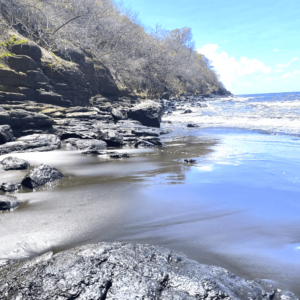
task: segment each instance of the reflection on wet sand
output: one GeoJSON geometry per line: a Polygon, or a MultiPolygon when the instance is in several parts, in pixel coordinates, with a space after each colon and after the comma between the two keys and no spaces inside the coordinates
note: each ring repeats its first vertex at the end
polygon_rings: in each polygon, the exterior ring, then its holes
{"type": "MultiPolygon", "coordinates": [[[[29,161],[33,167],[41,163],[48,164],[59,169],[66,177],[53,188],[43,188],[35,192],[25,190],[13,195],[22,202],[22,206],[13,212],[0,214],[0,258],[16,258],[33,256],[51,249],[57,252],[80,244],[116,240],[163,245],[186,254],[191,258],[203,263],[214,264],[225,267],[239,275],[248,278],[266,278],[277,280],[280,287],[289,289],[299,295],[300,242],[299,207],[298,197],[300,189],[299,183],[292,183],[289,178],[295,177],[298,170],[297,160],[299,149],[299,140],[288,143],[279,136],[265,136],[255,133],[227,131],[225,135],[198,129],[186,136],[177,132],[165,138],[164,147],[160,149],[126,149],[120,150],[130,154],[130,159],[112,160],[97,156],[84,155],[75,151],[62,150],[48,153],[29,153],[15,155],[29,161]],[[184,164],[184,158],[196,158],[196,164],[184,164]],[[282,157],[289,155],[289,166],[285,163],[282,157]],[[287,179],[283,178],[283,170],[289,174],[287,179]],[[275,142],[282,148],[274,148],[275,142]]],[[[26,171],[0,172],[2,181],[21,181],[26,171]]]]}

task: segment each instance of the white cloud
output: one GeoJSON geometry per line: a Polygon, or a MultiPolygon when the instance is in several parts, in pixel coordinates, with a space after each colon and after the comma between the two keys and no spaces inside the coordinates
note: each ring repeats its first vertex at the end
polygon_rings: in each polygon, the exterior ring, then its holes
{"type": "Polygon", "coordinates": [[[263,62],[256,59],[249,59],[245,57],[241,57],[238,62],[234,57],[229,57],[229,55],[225,52],[218,53],[217,51],[219,48],[218,44],[208,44],[199,49],[198,48],[198,52],[205,55],[208,59],[212,61],[212,65],[216,71],[220,75],[220,79],[228,90],[231,88],[231,83],[235,81],[237,77],[248,75],[256,75],[262,73],[270,73],[272,68],[265,66],[263,62]]]}
{"type": "Polygon", "coordinates": [[[272,50],[275,52],[278,52],[280,50],[276,48],[272,50]]]}
{"type": "Polygon", "coordinates": [[[291,61],[293,62],[299,59],[298,57],[294,57],[291,61]]]}
{"type": "Polygon", "coordinates": [[[291,72],[289,72],[285,74],[280,78],[285,79],[291,76],[291,72]]]}
{"type": "Polygon", "coordinates": [[[296,75],[300,73],[300,71],[298,70],[296,71],[294,71],[293,74],[296,75]]]}
{"type": "Polygon", "coordinates": [[[284,71],[282,69],[279,69],[275,71],[279,73],[282,72],[284,71]]]}
{"type": "Polygon", "coordinates": [[[290,63],[285,63],[287,64],[277,64],[276,66],[280,68],[282,68],[286,67],[290,65],[290,63]]]}

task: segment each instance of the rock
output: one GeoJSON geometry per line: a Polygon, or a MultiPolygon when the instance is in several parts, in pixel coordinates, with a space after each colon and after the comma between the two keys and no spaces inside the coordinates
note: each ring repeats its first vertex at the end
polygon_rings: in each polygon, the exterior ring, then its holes
{"type": "MultiPolygon", "coordinates": [[[[87,245],[55,254],[48,252],[39,257],[25,261],[7,261],[0,266],[2,281],[0,287],[0,298],[7,299],[37,300],[44,299],[102,299],[111,300],[116,299],[121,300],[125,299],[172,300],[222,299],[227,300],[246,300],[250,299],[265,300],[272,299],[272,294],[266,292],[257,282],[243,279],[220,267],[200,264],[187,258],[183,255],[161,247],[156,246],[122,243],[101,243],[94,245],[87,245]]],[[[295,296],[290,293],[285,293],[285,300],[296,300],[295,296]]]]}
{"type": "Polygon", "coordinates": [[[36,188],[44,185],[47,183],[62,179],[65,176],[61,173],[55,168],[43,164],[31,170],[24,178],[23,177],[22,184],[23,186],[30,189],[36,189],[36,188]]]}
{"type": "Polygon", "coordinates": [[[199,125],[195,124],[188,124],[187,127],[192,128],[199,127],[199,125]]]}
{"type": "Polygon", "coordinates": [[[1,190],[4,192],[15,192],[19,190],[19,188],[20,190],[22,186],[21,184],[13,183],[2,183],[0,187],[0,191],[1,190]]]}
{"type": "Polygon", "coordinates": [[[34,135],[29,135],[21,138],[16,142],[10,142],[3,145],[0,145],[0,155],[6,154],[9,153],[30,152],[37,151],[39,152],[50,151],[58,149],[61,147],[61,142],[59,138],[55,135],[51,134],[32,134],[34,135]]]}
{"type": "MultiPolygon", "coordinates": [[[[20,204],[21,203],[13,199],[7,197],[1,196],[0,197],[0,211],[15,210],[13,209],[17,208],[20,204]]],[[[0,290],[0,299],[2,295],[0,290]]],[[[0,266],[0,270],[1,272],[1,268],[0,266]]]]}
{"type": "Polygon", "coordinates": [[[134,146],[137,148],[152,148],[156,146],[152,143],[144,140],[140,140],[136,142],[134,146]]]}
{"type": "Polygon", "coordinates": [[[129,158],[129,155],[125,153],[111,153],[109,154],[110,158],[116,159],[129,158]]]}
{"type": "Polygon", "coordinates": [[[24,55],[30,57],[35,61],[40,61],[42,54],[40,47],[36,44],[32,42],[26,42],[28,43],[20,44],[13,44],[11,47],[12,54],[13,53],[19,55],[24,55]]]}
{"type": "Polygon", "coordinates": [[[197,161],[194,159],[184,159],[184,162],[188,164],[194,163],[197,161]]]}
{"type": "Polygon", "coordinates": [[[182,114],[187,114],[192,113],[194,112],[190,109],[185,110],[182,114]]]}
{"type": "Polygon", "coordinates": [[[105,150],[107,146],[107,144],[103,141],[101,141],[93,139],[85,139],[87,140],[75,139],[72,138],[65,140],[65,144],[66,143],[74,147],[75,149],[85,151],[96,151],[105,150]]]}
{"type": "Polygon", "coordinates": [[[120,110],[113,108],[111,111],[111,113],[115,121],[124,120],[126,119],[126,117],[120,110]]]}
{"type": "Polygon", "coordinates": [[[107,129],[109,130],[100,130],[99,133],[99,139],[100,139],[106,142],[108,147],[118,147],[124,144],[123,141],[123,135],[117,131],[107,129]]]}
{"type": "Polygon", "coordinates": [[[1,125],[0,128],[0,145],[9,142],[14,141],[14,137],[13,132],[10,126],[8,125],[1,125]]]}
{"type": "Polygon", "coordinates": [[[30,166],[29,162],[26,161],[22,159],[15,157],[8,157],[6,158],[0,162],[1,165],[2,163],[2,167],[5,171],[12,170],[19,170],[28,169],[30,166]]]}
{"type": "Polygon", "coordinates": [[[13,129],[21,128],[23,129],[27,128],[40,127],[51,127],[54,123],[53,119],[46,115],[39,113],[32,113],[24,110],[18,109],[14,110],[9,111],[10,118],[10,124],[13,129]]]}
{"type": "Polygon", "coordinates": [[[21,55],[14,55],[16,56],[11,56],[7,58],[7,60],[9,67],[17,71],[17,72],[21,72],[25,73],[30,70],[37,70],[38,67],[33,59],[27,56],[21,55]]]}
{"type": "Polygon", "coordinates": [[[162,94],[161,99],[164,99],[169,100],[170,96],[169,93],[166,92],[162,94]]]}
{"type": "Polygon", "coordinates": [[[135,106],[128,111],[128,117],[134,120],[140,121],[142,125],[160,128],[161,118],[163,114],[163,107],[158,103],[151,100],[147,100],[143,102],[142,103],[135,106]]]}

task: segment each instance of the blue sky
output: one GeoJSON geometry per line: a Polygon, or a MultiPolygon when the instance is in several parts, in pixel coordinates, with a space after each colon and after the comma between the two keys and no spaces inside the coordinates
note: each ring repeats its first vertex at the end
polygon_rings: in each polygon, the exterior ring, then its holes
{"type": "Polygon", "coordinates": [[[186,26],[191,27],[198,52],[204,54],[213,61],[213,65],[226,87],[235,94],[241,94],[300,91],[300,0],[177,0],[123,0],[123,4],[130,7],[139,14],[139,18],[145,26],[153,26],[158,23],[169,30],[186,26]]]}

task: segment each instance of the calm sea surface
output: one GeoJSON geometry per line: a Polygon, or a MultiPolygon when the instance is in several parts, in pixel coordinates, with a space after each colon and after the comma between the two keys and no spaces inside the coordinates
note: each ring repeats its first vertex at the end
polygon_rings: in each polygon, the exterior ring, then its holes
{"type": "MultiPolygon", "coordinates": [[[[60,150],[55,152],[18,154],[16,156],[29,160],[33,166],[45,163],[56,167],[67,176],[58,185],[33,192],[24,190],[14,196],[23,202],[22,206],[12,213],[0,214],[0,258],[25,258],[50,250],[59,251],[78,244],[117,240],[162,245],[181,252],[202,263],[220,265],[245,278],[264,278],[276,281],[279,288],[291,290],[300,297],[300,97],[300,93],[247,95],[204,101],[202,107],[188,104],[164,117],[163,128],[173,131],[164,137],[165,146],[160,149],[151,150],[122,149],[131,155],[129,160],[113,161],[95,156],[87,156],[75,151],[60,150]],[[197,163],[189,165],[183,163],[183,158],[195,158],[197,163]],[[192,110],[193,114],[181,114],[186,107],[192,110]],[[198,124],[200,128],[187,128],[188,123],[198,124]]],[[[20,181],[27,171],[0,172],[1,181],[20,181]]]]}

